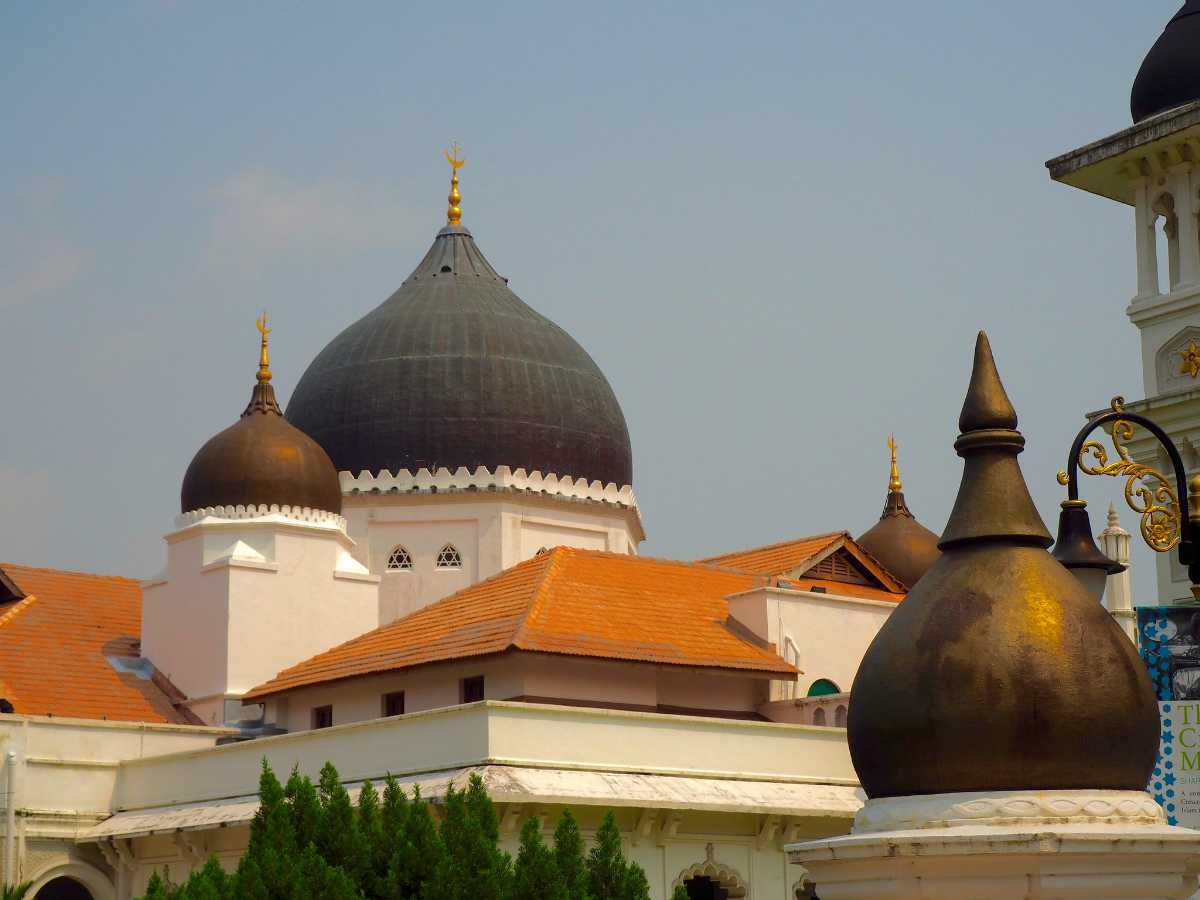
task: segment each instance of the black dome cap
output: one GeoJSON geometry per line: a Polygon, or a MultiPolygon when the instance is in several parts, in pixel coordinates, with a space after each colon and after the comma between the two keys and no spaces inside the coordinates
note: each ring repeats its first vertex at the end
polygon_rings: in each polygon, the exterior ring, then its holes
{"type": "Polygon", "coordinates": [[[1171,20],[1144,60],[1133,85],[1131,100],[1131,113],[1135,123],[1172,108],[1200,99],[1200,0],[1187,0],[1183,7],[1171,20]]]}
{"type": "Polygon", "coordinates": [[[302,376],[287,407],[287,419],[315,439],[327,452],[339,471],[368,472],[485,466],[493,471],[500,465],[624,486],[632,483],[632,455],[626,422],[610,385],[589,355],[568,333],[523,303],[486,261],[465,226],[446,225],[418,267],[390,298],[328,343],[302,376]]]}

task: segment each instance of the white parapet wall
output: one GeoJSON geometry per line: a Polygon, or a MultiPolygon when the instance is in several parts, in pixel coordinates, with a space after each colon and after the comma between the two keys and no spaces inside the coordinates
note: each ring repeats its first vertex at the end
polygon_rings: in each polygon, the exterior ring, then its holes
{"type": "Polygon", "coordinates": [[[244,848],[263,758],[283,777],[295,766],[314,777],[325,762],[332,761],[354,795],[362,779],[381,780],[389,771],[436,802],[451,781],[462,785],[471,773],[479,773],[500,810],[503,846],[514,853],[521,823],[533,815],[552,822],[568,807],[575,811],[586,835],[593,832],[605,810],[615,810],[629,854],[647,870],[655,900],[668,898],[675,882],[708,866],[732,887],[753,888],[753,897],[790,898],[800,875],[786,864],[783,842],[845,833],[862,800],[841,729],[498,701],[486,702],[129,761],[119,767],[111,806],[115,815],[79,836],[81,841],[115,858],[125,853],[122,900],[143,889],[150,872],[166,866],[178,880],[213,853],[231,868],[244,848]]]}
{"type": "MultiPolygon", "coordinates": [[[[13,854],[16,879],[35,881],[35,889],[62,872],[101,889],[112,873],[95,846],[76,846],[75,837],[110,816],[122,761],[151,756],[213,747],[219,738],[233,733],[227,730],[199,727],[0,714],[0,757],[5,796],[14,813],[13,854]]],[[[0,823],[6,846],[9,839],[6,814],[0,823]]],[[[92,892],[98,898],[103,890],[92,892]]]]}

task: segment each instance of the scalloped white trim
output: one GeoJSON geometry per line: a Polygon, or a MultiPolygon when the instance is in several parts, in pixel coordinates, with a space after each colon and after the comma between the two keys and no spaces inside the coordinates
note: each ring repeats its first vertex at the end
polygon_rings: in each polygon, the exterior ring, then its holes
{"type": "Polygon", "coordinates": [[[539,470],[528,474],[522,467],[514,471],[507,466],[498,466],[493,473],[481,465],[473,473],[463,466],[452,472],[444,466],[432,472],[427,468],[420,468],[415,475],[405,468],[394,474],[385,469],[375,474],[365,470],[356,475],[348,471],[338,472],[344,494],[377,492],[384,493],[430,492],[464,490],[501,490],[528,491],[572,499],[588,500],[638,509],[631,485],[619,487],[612,483],[605,485],[600,482],[554,474],[543,475],[539,470]]]}
{"type": "Polygon", "coordinates": [[[187,512],[176,517],[176,527],[184,528],[207,519],[232,520],[244,520],[259,519],[272,516],[306,523],[333,526],[344,532],[346,528],[346,519],[339,514],[303,507],[294,507],[287,505],[270,504],[272,505],[247,505],[207,507],[187,512]]]}
{"type": "Polygon", "coordinates": [[[930,795],[873,799],[868,801],[856,815],[852,834],[934,828],[949,828],[967,825],[1040,825],[1069,823],[1097,823],[1141,825],[1165,825],[1165,816],[1161,808],[1147,793],[1138,791],[1064,790],[1060,791],[1007,791],[930,795]]]}

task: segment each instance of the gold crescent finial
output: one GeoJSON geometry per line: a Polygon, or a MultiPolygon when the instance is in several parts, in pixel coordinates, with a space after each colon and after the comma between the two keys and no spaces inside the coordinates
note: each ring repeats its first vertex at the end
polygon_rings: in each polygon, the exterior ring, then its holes
{"type": "Polygon", "coordinates": [[[450,148],[445,151],[445,158],[452,168],[451,190],[448,196],[449,205],[447,213],[447,222],[451,225],[459,225],[461,220],[461,210],[459,206],[461,198],[458,188],[458,170],[465,165],[465,160],[461,155],[461,148],[457,142],[452,142],[450,148]]]}
{"type": "Polygon", "coordinates": [[[272,376],[269,365],[268,336],[272,329],[267,327],[268,320],[265,309],[256,322],[256,327],[261,336],[261,346],[259,368],[257,375],[257,382],[262,383],[270,382],[272,376]]]}
{"type": "Polygon", "coordinates": [[[897,493],[902,492],[902,485],[898,469],[897,458],[897,444],[893,435],[889,435],[887,443],[891,453],[891,461],[889,482],[888,487],[889,493],[897,493]]]}

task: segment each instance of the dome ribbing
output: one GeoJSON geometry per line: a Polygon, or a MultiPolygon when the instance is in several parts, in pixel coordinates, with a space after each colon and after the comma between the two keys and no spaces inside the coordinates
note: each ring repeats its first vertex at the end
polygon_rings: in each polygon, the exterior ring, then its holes
{"type": "Polygon", "coordinates": [[[445,468],[510,467],[625,486],[632,483],[632,455],[626,423],[613,391],[594,361],[567,332],[526,305],[486,261],[466,227],[452,224],[441,229],[423,260],[391,297],[331,341],[306,370],[288,403],[287,418],[325,448],[338,470],[354,473],[445,468]]]}

